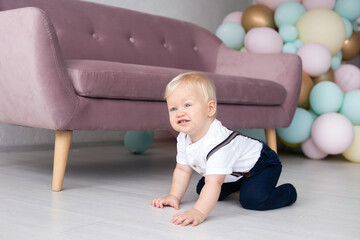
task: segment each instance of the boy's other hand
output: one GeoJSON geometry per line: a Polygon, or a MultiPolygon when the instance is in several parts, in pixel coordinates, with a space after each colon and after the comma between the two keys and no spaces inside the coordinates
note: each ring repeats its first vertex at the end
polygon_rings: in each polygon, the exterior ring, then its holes
{"type": "Polygon", "coordinates": [[[187,226],[188,224],[192,224],[192,226],[196,226],[203,222],[205,219],[204,215],[199,211],[195,209],[191,209],[189,210],[184,212],[178,213],[174,215],[172,220],[170,221],[174,224],[177,225],[181,224],[181,226],[187,226]]]}
{"type": "Polygon", "coordinates": [[[163,208],[165,206],[170,206],[176,209],[177,210],[179,210],[179,200],[174,196],[170,195],[166,197],[156,198],[150,203],[151,206],[159,208],[163,208]]]}

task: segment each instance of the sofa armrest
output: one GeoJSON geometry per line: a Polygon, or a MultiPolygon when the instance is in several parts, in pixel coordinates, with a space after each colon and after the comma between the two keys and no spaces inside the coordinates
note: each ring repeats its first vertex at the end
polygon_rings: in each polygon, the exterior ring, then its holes
{"type": "Polygon", "coordinates": [[[290,125],[297,106],[300,93],[302,78],[302,63],[300,57],[295,54],[285,54],[281,53],[275,54],[259,54],[247,53],[236,51],[227,47],[222,43],[218,49],[218,53],[215,73],[264,79],[276,82],[282,85],[286,89],[287,95],[284,102],[281,106],[286,114],[287,117],[286,122],[290,125]]]}
{"type": "Polygon", "coordinates": [[[71,81],[68,77],[55,31],[48,17],[44,11],[40,9],[32,7],[28,7],[0,12],[0,122],[25,126],[52,129],[63,129],[70,120],[75,110],[79,100],[73,88],[71,81]]]}

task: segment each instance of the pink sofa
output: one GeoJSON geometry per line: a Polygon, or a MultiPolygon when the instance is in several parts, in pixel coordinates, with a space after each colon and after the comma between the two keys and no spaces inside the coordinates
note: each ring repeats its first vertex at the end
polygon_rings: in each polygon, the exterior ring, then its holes
{"type": "Polygon", "coordinates": [[[167,110],[163,97],[165,85],[176,75],[190,70],[202,72],[214,80],[218,94],[218,118],[229,128],[266,128],[268,144],[276,150],[275,128],[289,126],[297,105],[301,83],[301,61],[298,56],[289,54],[248,54],[229,49],[212,33],[193,24],[173,19],[97,4],[75,0],[0,0],[0,122],[10,124],[56,130],[53,182],[53,191],[61,191],[73,130],[151,130],[170,129],[167,110]]]}

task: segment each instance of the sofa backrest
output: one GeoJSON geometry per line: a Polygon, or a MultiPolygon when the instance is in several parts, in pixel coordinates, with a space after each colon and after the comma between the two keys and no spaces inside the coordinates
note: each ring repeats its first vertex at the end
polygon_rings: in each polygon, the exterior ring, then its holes
{"type": "Polygon", "coordinates": [[[0,0],[0,11],[24,7],[37,7],[45,11],[49,16],[57,33],[64,59],[89,59],[148,65],[170,67],[203,71],[214,71],[216,62],[217,50],[221,42],[213,33],[193,24],[173,19],[138,12],[120,8],[76,0],[0,0]]]}

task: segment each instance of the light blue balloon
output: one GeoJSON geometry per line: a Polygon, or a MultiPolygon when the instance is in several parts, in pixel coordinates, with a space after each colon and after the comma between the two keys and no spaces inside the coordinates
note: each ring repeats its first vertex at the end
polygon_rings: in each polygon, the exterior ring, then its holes
{"type": "Polygon", "coordinates": [[[342,57],[342,51],[340,50],[341,51],[337,52],[334,56],[340,59],[341,61],[342,57]]]}
{"type": "Polygon", "coordinates": [[[294,41],[295,47],[296,45],[297,50],[298,50],[305,44],[299,39],[298,39],[294,41]]]}
{"type": "Polygon", "coordinates": [[[331,63],[331,67],[334,71],[338,69],[340,67],[341,63],[341,59],[334,56],[333,58],[332,56],[331,63]]]}
{"type": "Polygon", "coordinates": [[[359,32],[359,28],[356,20],[352,22],[352,26],[354,31],[357,32],[359,32]]]}
{"type": "Polygon", "coordinates": [[[124,138],[124,144],[127,149],[134,154],[140,154],[146,151],[150,146],[154,138],[154,134],[153,131],[129,131],[125,133],[124,138]]]}
{"type": "Polygon", "coordinates": [[[312,109],[315,113],[319,115],[331,112],[337,112],[340,108],[342,104],[343,100],[343,93],[339,86],[333,82],[327,81],[322,81],[314,86],[311,91],[309,99],[310,105],[312,109]]]}
{"type": "Polygon", "coordinates": [[[343,104],[340,110],[340,113],[347,117],[352,123],[354,125],[356,125],[360,124],[360,89],[357,89],[349,91],[346,94],[345,92],[343,104]]]}
{"type": "Polygon", "coordinates": [[[318,116],[313,110],[310,110],[309,112],[313,118],[314,122],[318,116]]]}
{"type": "Polygon", "coordinates": [[[360,1],[358,0],[337,0],[334,9],[334,11],[338,13],[341,17],[345,17],[346,18],[350,21],[353,21],[360,17],[360,1]]]}
{"type": "Polygon", "coordinates": [[[288,42],[289,43],[285,43],[282,49],[282,52],[285,53],[291,53],[295,54],[297,51],[297,49],[294,43],[288,42]]]}
{"type": "Polygon", "coordinates": [[[338,52],[332,57],[331,62],[331,66],[334,71],[338,69],[340,67],[342,58],[342,54],[341,50],[338,52]]]}
{"type": "Polygon", "coordinates": [[[306,10],[304,6],[297,2],[285,2],[278,6],[278,7],[275,12],[274,17],[275,22],[278,27],[279,27],[283,24],[290,24],[295,26],[300,17],[306,12],[306,10]]]}
{"type": "Polygon", "coordinates": [[[243,27],[239,24],[234,22],[225,22],[218,27],[216,31],[216,36],[220,38],[224,44],[230,48],[237,50],[239,50],[243,47],[245,35],[245,31],[243,27]]]}
{"type": "Polygon", "coordinates": [[[298,33],[297,29],[294,25],[288,24],[282,24],[279,29],[279,33],[284,43],[295,41],[298,35],[298,33]]]}
{"type": "Polygon", "coordinates": [[[279,128],[278,127],[277,132],[280,138],[289,143],[295,144],[300,143],[306,140],[310,137],[312,125],[314,121],[314,119],[310,112],[302,108],[297,108],[295,112],[295,114],[291,123],[289,127],[287,128],[279,128]]]}
{"type": "Polygon", "coordinates": [[[343,17],[342,18],[345,25],[346,33],[346,39],[349,39],[352,34],[353,28],[351,22],[347,19],[343,17]]]}

